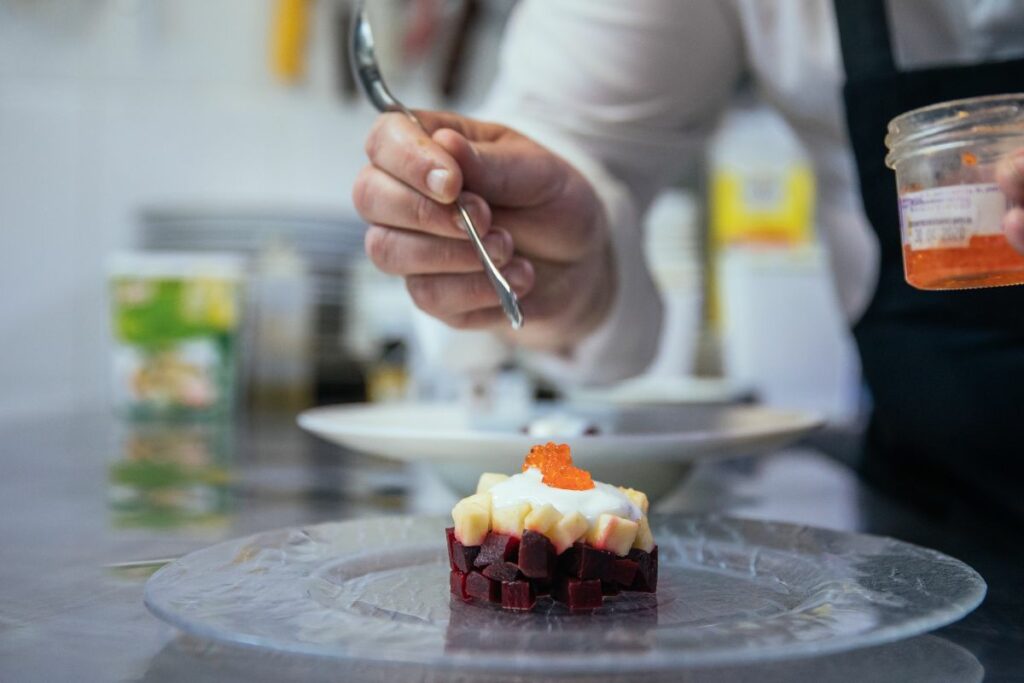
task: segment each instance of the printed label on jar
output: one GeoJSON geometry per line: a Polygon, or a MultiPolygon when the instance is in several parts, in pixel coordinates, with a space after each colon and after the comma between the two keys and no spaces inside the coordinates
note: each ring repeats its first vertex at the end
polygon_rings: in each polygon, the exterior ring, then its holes
{"type": "Polygon", "coordinates": [[[150,348],[127,344],[116,344],[113,355],[116,404],[127,408],[144,405],[202,410],[213,408],[223,392],[217,381],[226,372],[224,355],[216,341],[207,337],[183,340],[157,348],[150,348]]]}
{"type": "Polygon", "coordinates": [[[915,250],[967,246],[974,235],[988,235],[1001,233],[1001,222],[1009,203],[996,184],[972,184],[939,187],[901,195],[899,205],[901,226],[904,244],[915,250]]]}

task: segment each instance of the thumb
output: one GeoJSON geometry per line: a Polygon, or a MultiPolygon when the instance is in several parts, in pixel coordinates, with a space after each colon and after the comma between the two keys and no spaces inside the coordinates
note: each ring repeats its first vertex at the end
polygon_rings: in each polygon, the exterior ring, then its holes
{"type": "Polygon", "coordinates": [[[1018,208],[1012,208],[1004,217],[1002,223],[1006,239],[1017,252],[1024,255],[1024,209],[1018,208]]]}
{"type": "Polygon", "coordinates": [[[446,128],[433,132],[432,139],[454,158],[463,172],[464,189],[474,192],[496,206],[520,208],[537,206],[551,200],[564,184],[566,169],[560,158],[527,138],[514,134],[503,135],[495,139],[471,141],[458,131],[446,128]]]}
{"type": "Polygon", "coordinates": [[[1024,202],[1024,149],[1019,149],[999,161],[996,170],[996,178],[1002,192],[1013,202],[1019,204],[1024,202]]]}

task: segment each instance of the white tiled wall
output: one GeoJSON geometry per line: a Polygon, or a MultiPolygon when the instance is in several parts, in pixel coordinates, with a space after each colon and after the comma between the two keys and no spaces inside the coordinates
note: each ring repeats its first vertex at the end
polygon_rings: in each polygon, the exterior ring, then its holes
{"type": "Polygon", "coordinates": [[[351,182],[363,162],[362,141],[373,115],[365,105],[344,102],[336,92],[328,0],[315,2],[307,84],[293,89],[277,84],[269,72],[267,54],[271,0],[0,0],[0,413],[95,404],[102,410],[106,395],[106,315],[103,262],[108,251],[129,244],[140,205],[182,203],[349,211],[351,182]]]}

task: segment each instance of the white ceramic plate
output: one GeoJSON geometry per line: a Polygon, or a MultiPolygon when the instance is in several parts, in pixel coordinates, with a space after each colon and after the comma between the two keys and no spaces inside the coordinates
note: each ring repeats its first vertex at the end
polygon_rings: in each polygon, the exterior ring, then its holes
{"type": "Polygon", "coordinates": [[[545,597],[531,613],[511,613],[450,598],[443,519],[416,517],[357,520],[261,533],[194,552],[157,571],[145,586],[145,604],[159,617],[199,637],[286,652],[320,655],[345,660],[411,663],[433,668],[526,673],[624,673],[698,666],[763,662],[877,645],[919,634],[957,620],[979,604],[987,590],[983,579],[968,565],[938,552],[892,539],[771,522],[710,517],[675,516],[651,519],[659,550],[659,584],[657,594],[621,594],[593,612],[573,614],[545,597]]]}
{"type": "Polygon", "coordinates": [[[599,480],[637,487],[654,499],[670,490],[697,459],[759,454],[783,447],[822,424],[821,418],[804,413],[745,406],[662,406],[628,409],[562,406],[540,407],[535,415],[521,418],[480,417],[455,404],[359,404],[316,408],[300,414],[298,424],[317,435],[352,450],[408,462],[432,464],[443,479],[460,494],[472,490],[481,471],[516,472],[531,446],[546,439],[524,433],[522,429],[538,415],[554,412],[584,417],[598,427],[598,434],[549,439],[570,442],[575,461],[599,480]]]}
{"type": "Polygon", "coordinates": [[[733,403],[751,394],[729,381],[721,378],[687,377],[677,377],[654,375],[644,375],[607,387],[572,390],[569,397],[576,402],[627,406],[668,405],[676,404],[701,405],[712,405],[733,403]]]}

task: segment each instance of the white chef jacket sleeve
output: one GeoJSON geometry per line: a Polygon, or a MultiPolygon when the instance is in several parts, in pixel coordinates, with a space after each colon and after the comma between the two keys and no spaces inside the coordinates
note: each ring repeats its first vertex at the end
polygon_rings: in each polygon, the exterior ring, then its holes
{"type": "Polygon", "coordinates": [[[574,164],[593,185],[607,212],[616,264],[617,288],[611,311],[599,328],[577,343],[567,356],[533,354],[534,363],[558,381],[572,383],[605,383],[637,374],[644,369],[656,351],[661,319],[661,302],[643,259],[642,217],[652,197],[698,158],[707,135],[731,95],[744,64],[742,35],[731,3],[703,0],[523,0],[514,12],[504,39],[498,76],[478,117],[503,123],[525,133],[574,164]]]}

